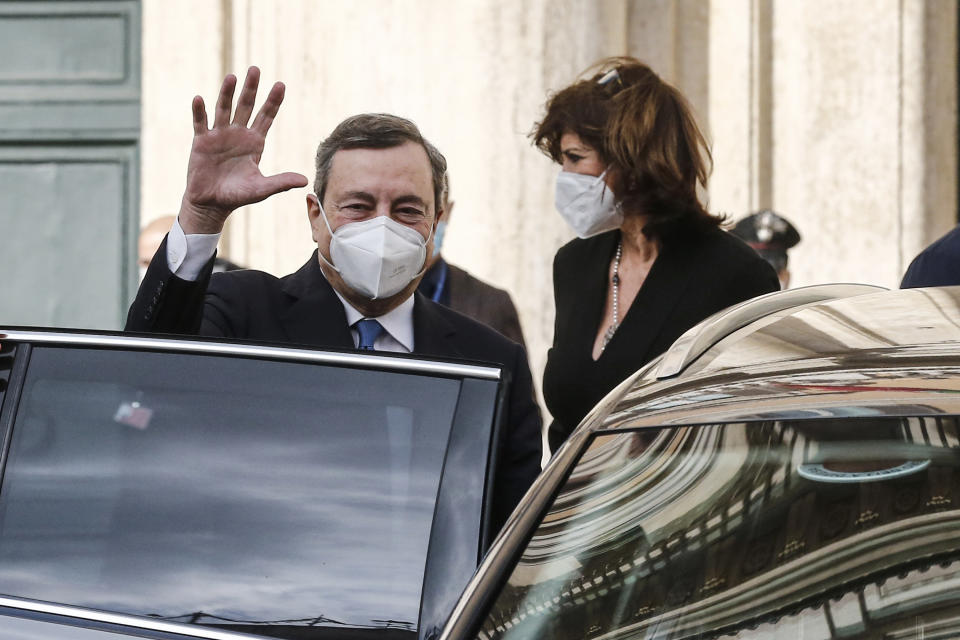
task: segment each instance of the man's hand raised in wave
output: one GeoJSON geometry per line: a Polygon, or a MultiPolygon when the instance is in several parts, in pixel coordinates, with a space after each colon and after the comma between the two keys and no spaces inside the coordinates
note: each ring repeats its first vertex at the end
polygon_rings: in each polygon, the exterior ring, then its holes
{"type": "Polygon", "coordinates": [[[215,108],[213,128],[209,128],[203,97],[195,96],[192,103],[194,135],[187,175],[187,183],[179,214],[179,222],[185,233],[220,233],[228,216],[237,208],[264,200],[272,195],[294,188],[307,186],[308,180],[303,174],[287,172],[267,177],[261,173],[259,166],[266,136],[282,102],[285,88],[281,82],[275,83],[250,126],[249,121],[254,109],[260,74],[258,67],[249,68],[234,112],[233,98],[238,78],[231,74],[224,79],[215,108]]]}

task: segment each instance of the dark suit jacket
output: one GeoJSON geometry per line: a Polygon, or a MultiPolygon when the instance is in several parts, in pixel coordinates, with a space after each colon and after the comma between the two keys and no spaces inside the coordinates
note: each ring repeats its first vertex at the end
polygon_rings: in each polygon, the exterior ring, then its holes
{"type": "Polygon", "coordinates": [[[517,311],[508,292],[493,286],[475,277],[457,266],[447,263],[448,271],[446,286],[449,291],[449,307],[494,329],[515,342],[525,345],[517,311]]]}
{"type": "Polygon", "coordinates": [[[940,286],[960,285],[960,226],[957,226],[922,251],[910,264],[902,280],[901,288],[912,288],[940,286]]]}
{"type": "MultiPolygon", "coordinates": [[[[129,331],[195,334],[261,341],[287,342],[324,348],[354,349],[342,302],[322,274],[316,253],[296,272],[281,279],[261,271],[243,270],[212,274],[212,258],[196,282],[180,280],[168,270],[165,239],[152,261],[130,309],[125,329],[129,331]]],[[[497,531],[539,472],[541,451],[540,414],[533,397],[531,376],[523,348],[485,326],[416,294],[414,305],[414,352],[421,355],[486,361],[502,365],[511,384],[497,472],[494,479],[493,531],[497,531]]]]}
{"type": "Polygon", "coordinates": [[[612,231],[587,239],[574,240],[558,250],[554,263],[554,286],[556,313],[553,345],[548,354],[543,390],[547,406],[554,419],[549,431],[550,447],[555,450],[591,409],[618,384],[655,357],[667,350],[680,335],[715,312],[755,296],[779,290],[779,282],[773,268],[745,243],[721,230],[713,230],[676,240],[662,248],[641,288],[629,309],[621,309],[620,327],[600,357],[595,362],[592,352],[606,304],[608,272],[619,238],[619,231],[612,231]]]}

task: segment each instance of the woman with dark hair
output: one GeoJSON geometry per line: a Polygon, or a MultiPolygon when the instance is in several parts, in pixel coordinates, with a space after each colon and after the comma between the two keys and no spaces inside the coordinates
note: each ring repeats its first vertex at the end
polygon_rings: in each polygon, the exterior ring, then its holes
{"type": "Polygon", "coordinates": [[[565,88],[548,99],[545,116],[531,135],[537,147],[562,166],[556,185],[556,207],[579,237],[558,250],[554,262],[555,332],[544,375],[543,393],[554,420],[549,432],[551,451],[556,449],[596,403],[625,378],[665,350],[684,332],[718,310],[758,295],[780,289],[775,271],[744,243],[720,229],[723,218],[709,214],[698,197],[698,187],[705,190],[711,162],[710,151],[683,95],[634,58],[611,58],[598,64],[594,75],[565,88]]]}

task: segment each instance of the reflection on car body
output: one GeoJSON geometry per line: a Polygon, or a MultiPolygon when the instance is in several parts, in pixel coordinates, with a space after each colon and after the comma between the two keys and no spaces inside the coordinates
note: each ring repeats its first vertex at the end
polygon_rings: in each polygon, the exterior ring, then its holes
{"type": "Polygon", "coordinates": [[[775,294],[729,309],[690,331],[670,352],[623,383],[597,407],[555,457],[490,552],[444,631],[443,638],[751,638],[954,638],[960,633],[960,288],[885,292],[849,286],[813,288],[775,294]]]}
{"type": "Polygon", "coordinates": [[[79,633],[60,624],[138,635],[225,638],[237,631],[286,638],[418,638],[442,624],[486,546],[484,498],[501,381],[497,367],[382,355],[327,352],[193,340],[0,329],[3,455],[0,491],[0,628],[33,625],[57,623],[43,633],[58,637],[79,633]]]}

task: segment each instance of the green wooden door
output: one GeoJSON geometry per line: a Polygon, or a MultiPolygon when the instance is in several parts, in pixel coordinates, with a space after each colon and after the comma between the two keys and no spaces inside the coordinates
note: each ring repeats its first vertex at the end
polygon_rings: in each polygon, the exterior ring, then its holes
{"type": "Polygon", "coordinates": [[[68,1],[6,1],[0,2],[0,326],[23,325],[119,329],[136,284],[135,249],[138,218],[140,103],[140,4],[138,0],[68,1]]]}

